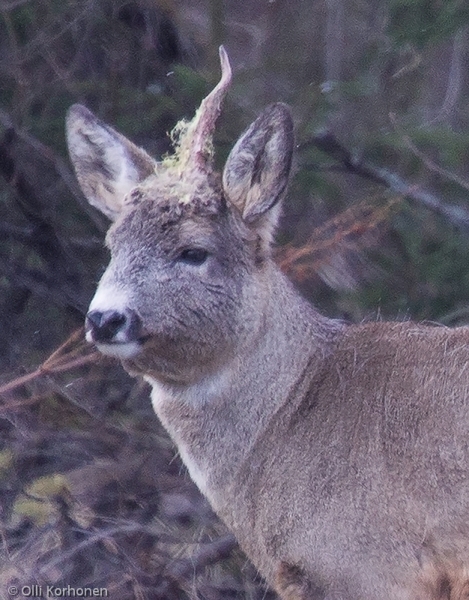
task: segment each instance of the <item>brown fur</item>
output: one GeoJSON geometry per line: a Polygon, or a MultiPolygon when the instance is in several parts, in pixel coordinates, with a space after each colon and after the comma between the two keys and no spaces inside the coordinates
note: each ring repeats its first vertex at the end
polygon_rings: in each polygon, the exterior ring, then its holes
{"type": "MultiPolygon", "coordinates": [[[[87,337],[104,352],[121,358],[125,368],[151,382],[153,407],[175,442],[193,478],[249,556],[284,600],[461,600],[469,597],[469,328],[454,329],[410,323],[373,323],[351,326],[325,318],[299,296],[272,261],[270,245],[290,167],[293,144],[291,118],[285,105],[272,105],[245,132],[230,154],[222,178],[212,172],[210,157],[200,153],[192,163],[186,155],[182,172],[178,160],[158,164],[84,109],[72,107],[68,120],[70,147],[78,178],[88,199],[115,220],[107,237],[112,258],[90,307],[87,337]]],[[[196,123],[212,122],[219,107],[220,86],[213,102],[202,105],[196,123]]],[[[197,148],[208,148],[197,125],[197,148]]]]}

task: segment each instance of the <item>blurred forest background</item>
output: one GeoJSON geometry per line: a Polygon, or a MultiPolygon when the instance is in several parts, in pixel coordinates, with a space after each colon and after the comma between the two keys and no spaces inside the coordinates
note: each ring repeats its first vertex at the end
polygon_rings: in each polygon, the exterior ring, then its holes
{"type": "Polygon", "coordinates": [[[0,450],[0,598],[6,600],[8,584],[106,587],[112,599],[273,598],[186,475],[174,449],[151,410],[146,385],[126,377],[117,363],[100,357],[84,344],[81,326],[89,300],[108,259],[102,240],[108,223],[85,203],[72,172],[65,149],[64,119],[67,108],[78,100],[157,157],[170,150],[167,133],[181,117],[191,117],[200,101],[219,79],[218,44],[226,44],[235,78],[217,132],[217,157],[221,164],[238,136],[268,102],[283,101],[292,106],[297,132],[297,156],[276,251],[279,264],[323,313],[355,321],[384,318],[431,320],[453,325],[469,323],[469,5],[462,0],[253,0],[245,3],[223,0],[0,0],[0,450]]]}

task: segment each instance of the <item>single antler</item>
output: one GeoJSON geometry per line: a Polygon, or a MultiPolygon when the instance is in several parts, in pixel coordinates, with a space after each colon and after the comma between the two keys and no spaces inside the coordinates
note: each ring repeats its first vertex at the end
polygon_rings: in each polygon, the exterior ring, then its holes
{"type": "Polygon", "coordinates": [[[232,81],[232,73],[228,55],[224,47],[220,45],[219,52],[222,73],[220,81],[210,94],[203,100],[192,121],[183,126],[178,126],[176,130],[179,137],[177,150],[178,166],[184,169],[191,166],[204,170],[210,162],[212,153],[212,140],[216,121],[221,111],[221,104],[232,81]]]}

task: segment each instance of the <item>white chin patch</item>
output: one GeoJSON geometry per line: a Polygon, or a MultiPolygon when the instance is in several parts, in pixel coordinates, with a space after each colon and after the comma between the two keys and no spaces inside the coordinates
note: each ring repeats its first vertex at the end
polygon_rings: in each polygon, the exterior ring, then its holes
{"type": "Polygon", "coordinates": [[[112,343],[108,344],[104,343],[97,343],[95,344],[97,348],[101,353],[105,355],[110,356],[121,359],[129,359],[134,357],[139,354],[141,350],[141,345],[137,342],[129,342],[127,343],[112,343]]]}

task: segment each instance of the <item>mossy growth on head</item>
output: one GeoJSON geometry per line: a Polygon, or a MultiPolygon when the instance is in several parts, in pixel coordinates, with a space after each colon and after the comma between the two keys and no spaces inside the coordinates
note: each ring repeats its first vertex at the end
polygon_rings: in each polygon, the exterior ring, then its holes
{"type": "Polygon", "coordinates": [[[191,121],[182,120],[178,122],[171,132],[170,136],[174,149],[174,153],[164,158],[162,165],[167,168],[176,169],[181,173],[191,170],[209,171],[213,160],[213,134],[216,121],[220,113],[222,102],[231,83],[232,74],[228,56],[222,45],[219,50],[222,74],[219,82],[213,90],[202,102],[194,117],[191,121]]]}

